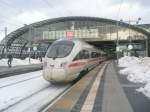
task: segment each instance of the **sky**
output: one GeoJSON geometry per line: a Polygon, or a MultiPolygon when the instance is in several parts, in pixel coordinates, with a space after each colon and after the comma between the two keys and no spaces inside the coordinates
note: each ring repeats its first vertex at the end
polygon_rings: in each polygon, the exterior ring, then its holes
{"type": "Polygon", "coordinates": [[[111,19],[118,20],[122,19],[125,23],[126,22],[130,20],[133,21],[132,25],[140,16],[141,20],[140,23],[142,24],[146,24],[150,23],[150,15],[149,17],[150,11],[150,0],[0,0],[0,39],[1,41],[4,36],[5,32],[4,33],[4,29],[6,26],[8,30],[7,33],[9,33],[17,29],[18,28],[22,27],[26,24],[29,24],[43,20],[51,18],[63,17],[68,16],[88,16],[106,18],[111,19]]]}

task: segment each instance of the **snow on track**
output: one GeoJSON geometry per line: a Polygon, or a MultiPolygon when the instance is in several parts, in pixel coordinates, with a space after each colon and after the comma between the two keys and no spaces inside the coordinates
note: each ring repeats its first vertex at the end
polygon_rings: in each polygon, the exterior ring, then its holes
{"type": "Polygon", "coordinates": [[[25,111],[30,112],[28,111],[34,112],[35,110],[35,112],[42,108],[43,108],[44,105],[46,105],[59,94],[71,85],[66,85],[62,86],[58,85],[52,85],[48,82],[43,79],[41,70],[36,72],[33,72],[16,76],[0,79],[0,111],[13,112],[23,112],[25,111]]]}
{"type": "Polygon", "coordinates": [[[25,81],[30,80],[34,78],[42,77],[42,71],[38,71],[34,72],[26,73],[20,75],[8,77],[0,79],[0,88],[13,85],[14,84],[20,83],[25,81]]]}
{"type": "Polygon", "coordinates": [[[62,87],[55,86],[51,86],[47,88],[42,91],[40,91],[40,92],[25,100],[20,102],[14,106],[10,108],[3,112],[37,112],[47,105],[48,104],[56,97],[70,86],[60,86],[62,87]]]}

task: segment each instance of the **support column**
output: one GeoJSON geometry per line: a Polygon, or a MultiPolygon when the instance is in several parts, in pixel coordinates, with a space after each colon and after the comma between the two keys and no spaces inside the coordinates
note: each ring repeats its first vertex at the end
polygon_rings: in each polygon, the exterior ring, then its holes
{"type": "Polygon", "coordinates": [[[146,52],[146,55],[147,57],[150,56],[149,53],[150,55],[149,48],[149,39],[147,37],[146,42],[146,50],[145,48],[146,52]]]}

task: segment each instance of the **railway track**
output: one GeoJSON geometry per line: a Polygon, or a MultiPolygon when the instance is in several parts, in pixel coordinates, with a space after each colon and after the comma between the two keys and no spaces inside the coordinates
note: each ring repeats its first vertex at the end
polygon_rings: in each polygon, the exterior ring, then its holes
{"type": "Polygon", "coordinates": [[[14,85],[24,82],[30,80],[37,78],[42,77],[41,74],[40,76],[36,76],[31,78],[19,81],[12,83],[7,84],[2,86],[0,86],[0,88],[2,88],[14,85]]]}
{"type": "Polygon", "coordinates": [[[26,97],[15,103],[4,109],[0,110],[2,112],[17,112],[15,111],[24,112],[37,112],[44,108],[50,103],[57,97],[66,91],[70,86],[68,86],[62,90],[58,92],[56,92],[60,89],[58,88],[57,90],[55,86],[51,85],[49,86],[48,86],[26,97]],[[50,93],[53,93],[53,96],[50,96],[50,93]],[[30,102],[31,100],[32,102],[32,103],[30,102]]]}
{"type": "MultiPolygon", "coordinates": [[[[15,77],[13,76],[13,77],[5,78],[5,79],[0,79],[1,84],[0,84],[0,88],[3,88],[9,86],[15,85],[19,83],[25,82],[25,81],[32,80],[32,79],[39,78],[39,77],[42,77],[42,74],[38,74],[38,75],[31,75],[31,76],[26,76],[26,74],[28,74],[28,73],[24,74],[25,75],[21,74],[22,75],[21,77],[20,76],[16,76],[15,77]],[[12,80],[11,82],[9,81],[8,80],[12,80]],[[22,77],[25,77],[25,78],[22,78],[22,77]],[[13,80],[13,78],[15,79],[13,80]],[[7,80],[7,79],[9,79],[7,80]],[[6,80],[5,80],[6,79],[6,80]],[[17,79],[17,80],[16,79],[17,79]]],[[[37,72],[31,72],[31,73],[37,73],[37,72]]]]}
{"type": "Polygon", "coordinates": [[[26,100],[39,93],[49,87],[44,87],[46,88],[43,88],[40,90],[22,99],[18,101],[4,109],[0,110],[2,112],[7,111],[12,107],[13,107],[22,102],[26,100]]]}
{"type": "Polygon", "coordinates": [[[57,97],[67,90],[66,89],[70,88],[71,84],[67,85],[53,85],[45,81],[42,76],[41,71],[39,72],[34,72],[40,74],[35,74],[31,76],[28,74],[23,74],[23,76],[19,75],[19,76],[8,77],[6,78],[0,79],[0,83],[2,83],[0,86],[0,112],[17,112],[15,111],[22,112],[35,112],[39,111],[46,106],[56,98],[54,97],[57,97]],[[9,92],[9,90],[14,90],[9,93],[10,96],[6,97],[5,93],[9,92]],[[13,79],[11,82],[10,79],[13,79]],[[26,78],[23,78],[21,77],[25,77],[26,78]]]}
{"type": "Polygon", "coordinates": [[[26,74],[0,79],[0,112],[42,112],[46,109],[56,101],[63,95],[73,87],[73,85],[72,84],[64,85],[53,85],[44,80],[42,76],[42,72],[40,71],[36,72],[32,72],[32,74],[26,74]],[[8,92],[9,90],[13,90],[12,93],[7,94],[10,95],[12,95],[7,97],[4,94],[8,92]],[[6,98],[3,98],[4,97],[6,98]],[[5,99],[7,100],[4,100],[5,99]]]}

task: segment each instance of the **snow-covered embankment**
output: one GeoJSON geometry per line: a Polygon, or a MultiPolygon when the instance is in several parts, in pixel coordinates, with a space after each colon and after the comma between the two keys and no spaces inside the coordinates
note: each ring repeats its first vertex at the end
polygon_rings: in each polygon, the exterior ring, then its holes
{"type": "MultiPolygon", "coordinates": [[[[33,64],[37,64],[41,63],[39,59],[34,59],[30,58],[30,62],[29,63],[29,58],[23,59],[25,60],[21,59],[13,58],[12,62],[12,66],[16,66],[25,65],[33,64]]],[[[7,61],[8,63],[8,59],[1,59],[0,62],[0,66],[8,66],[7,61]]]]}
{"type": "Polygon", "coordinates": [[[140,88],[136,90],[140,92],[141,92],[145,95],[150,98],[150,57],[145,57],[143,58],[139,57],[141,58],[135,57],[130,57],[126,56],[119,59],[119,65],[117,66],[122,67],[124,68],[120,70],[120,73],[124,75],[127,75],[127,79],[132,82],[137,83],[143,83],[144,85],[144,87],[140,87],[140,88]]]}

